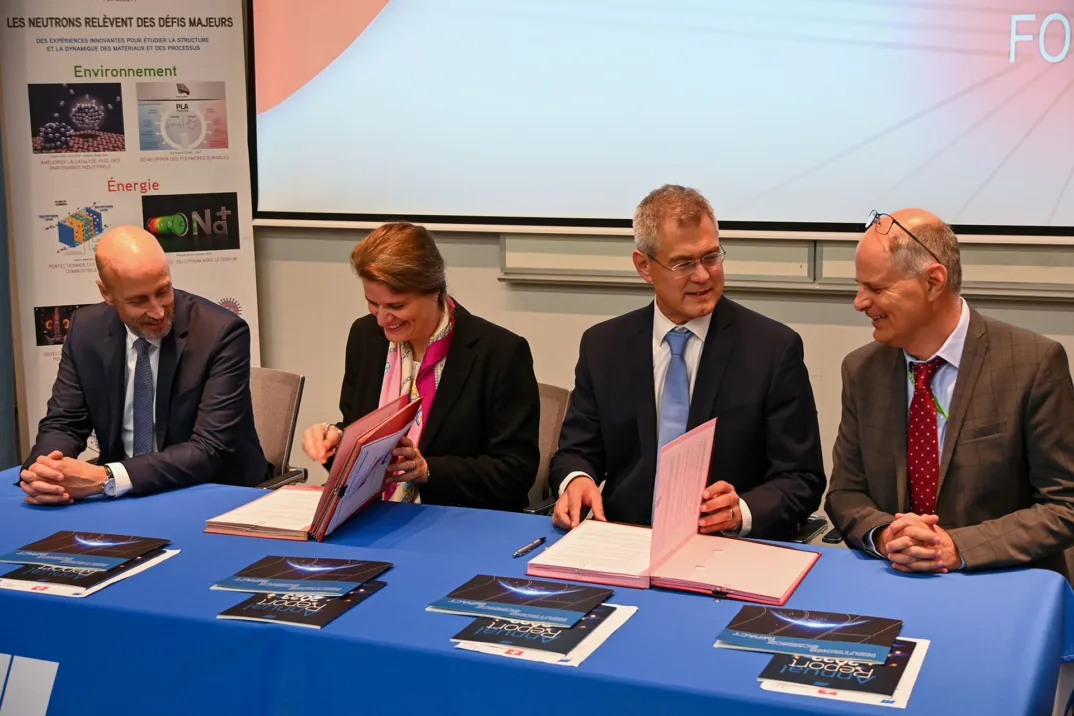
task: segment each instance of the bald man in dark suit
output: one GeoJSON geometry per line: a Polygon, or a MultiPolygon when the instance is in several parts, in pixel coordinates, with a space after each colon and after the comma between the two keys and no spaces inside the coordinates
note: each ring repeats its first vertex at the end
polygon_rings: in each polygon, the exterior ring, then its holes
{"type": "Polygon", "coordinates": [[[244,320],[210,301],[173,288],[166,254],[152,235],[138,227],[124,226],[107,231],[97,246],[98,286],[104,302],[75,311],[63,347],[56,382],[34,446],[21,472],[20,485],[33,505],[58,505],[100,494],[110,497],[157,492],[207,482],[253,486],[271,477],[271,469],[264,456],[255,430],[250,391],[250,329],[244,320]],[[97,465],[77,460],[94,431],[101,449],[97,465]]]}

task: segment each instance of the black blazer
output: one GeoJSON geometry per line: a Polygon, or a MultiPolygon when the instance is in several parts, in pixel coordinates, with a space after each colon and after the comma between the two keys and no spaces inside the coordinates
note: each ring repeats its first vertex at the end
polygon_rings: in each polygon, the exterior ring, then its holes
{"type": "Polygon", "coordinates": [[[160,451],[127,459],[122,444],[122,415],[125,396],[126,330],[115,309],[103,302],[77,310],[72,316],[46,416],[40,422],[37,440],[24,467],[56,449],[66,456],[76,457],[83,451],[91,433],[95,430],[100,448],[99,463],[122,462],[131,480],[133,494],[145,494],[207,482],[253,486],[271,477],[271,469],[264,456],[255,429],[250,391],[250,330],[245,321],[212,301],[175,289],[172,331],[162,341],[158,363],[154,434],[160,451]]]}
{"type": "MultiPolygon", "coordinates": [[[[791,329],[723,297],[717,303],[699,363],[687,422],[690,429],[714,417],[718,418],[708,483],[723,480],[734,486],[752,514],[751,537],[781,539],[792,536],[799,524],[818,507],[826,485],[817,413],[799,336],[791,329]]],[[[559,448],[550,465],[550,483],[556,495],[567,474],[578,470],[606,483],[603,492],[604,515],[611,521],[648,525],[651,519],[657,452],[657,412],[655,402],[652,344],[654,305],[649,306],[591,327],[582,337],[574,389],[561,434],[559,448]]]]}
{"type": "MultiPolygon", "coordinates": [[[[475,316],[456,303],[454,335],[431,410],[424,416],[425,426],[418,446],[429,466],[430,480],[418,488],[422,503],[508,510],[519,510],[527,505],[527,494],[536,477],[539,463],[538,437],[540,414],[540,397],[531,354],[526,340],[496,325],[475,316]]],[[[389,342],[373,315],[368,315],[353,322],[347,345],[345,373],[339,401],[344,426],[378,408],[389,342]]]]}

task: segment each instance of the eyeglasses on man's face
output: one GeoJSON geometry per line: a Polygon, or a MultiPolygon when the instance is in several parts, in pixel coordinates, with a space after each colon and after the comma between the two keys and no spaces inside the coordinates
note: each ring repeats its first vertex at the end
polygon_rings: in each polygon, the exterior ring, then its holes
{"type": "Polygon", "coordinates": [[[866,222],[866,230],[875,227],[878,234],[886,235],[890,232],[893,226],[898,226],[908,236],[925,250],[938,263],[944,263],[925,244],[908,229],[894,218],[892,215],[872,210],[866,222]]]}
{"type": "Polygon", "coordinates": [[[725,249],[721,246],[717,250],[707,253],[698,259],[683,261],[670,266],[658,260],[655,256],[648,254],[649,258],[673,274],[678,277],[685,277],[690,275],[695,271],[698,264],[700,264],[706,269],[710,270],[723,264],[726,254],[725,249]]]}

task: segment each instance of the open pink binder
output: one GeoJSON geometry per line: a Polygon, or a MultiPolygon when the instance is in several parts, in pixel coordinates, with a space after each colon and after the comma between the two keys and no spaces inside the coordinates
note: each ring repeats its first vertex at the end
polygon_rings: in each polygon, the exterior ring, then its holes
{"type": "Polygon", "coordinates": [[[697,534],[701,497],[707,480],[716,424],[715,418],[661,448],[652,528],[588,520],[528,562],[527,575],[641,588],[651,586],[698,592],[772,605],[784,605],[821,554],[814,552],[731,537],[697,534]]]}
{"type": "Polygon", "coordinates": [[[407,394],[364,416],[345,428],[326,482],[323,486],[289,485],[207,521],[205,532],[235,535],[297,540],[315,539],[320,541],[353,516],[380,498],[386,473],[391,467],[393,449],[412,426],[421,403],[420,397],[411,403],[407,394]]]}

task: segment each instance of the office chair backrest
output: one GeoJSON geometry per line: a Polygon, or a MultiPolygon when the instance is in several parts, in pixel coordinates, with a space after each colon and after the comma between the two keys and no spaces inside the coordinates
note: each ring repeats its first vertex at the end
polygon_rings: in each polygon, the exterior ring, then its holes
{"type": "Polygon", "coordinates": [[[294,437],[304,384],[304,376],[268,368],[252,367],[250,385],[256,431],[266,458],[272,464],[274,477],[279,477],[289,466],[289,458],[294,437]]]}
{"type": "Polygon", "coordinates": [[[540,460],[537,478],[529,493],[529,505],[534,507],[546,501],[550,496],[548,484],[549,463],[558,446],[560,432],[569,401],[570,391],[560,387],[541,383],[539,387],[540,397],[540,417],[539,436],[540,460]]]}

